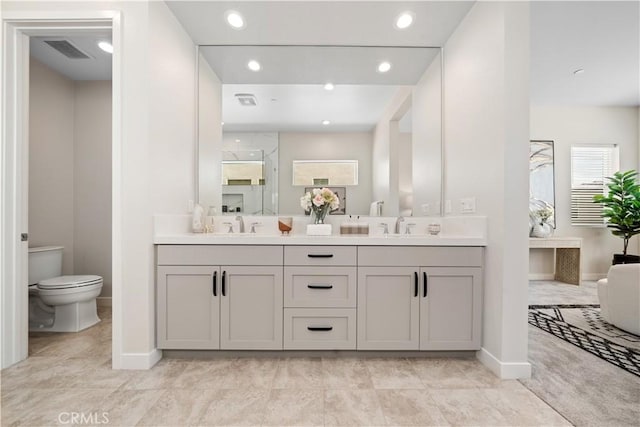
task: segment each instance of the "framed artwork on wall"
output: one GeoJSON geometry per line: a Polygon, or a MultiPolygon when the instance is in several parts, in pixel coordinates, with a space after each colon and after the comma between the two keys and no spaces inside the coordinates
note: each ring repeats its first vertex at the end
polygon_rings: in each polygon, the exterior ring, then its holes
{"type": "MultiPolygon", "coordinates": [[[[346,187],[326,187],[324,188],[329,188],[333,192],[334,192],[340,201],[340,205],[338,209],[329,212],[330,215],[346,215],[346,187]]],[[[303,195],[311,191],[315,188],[321,188],[318,186],[313,187],[305,187],[303,195]]],[[[311,211],[305,211],[305,215],[310,215],[311,211]]]]}
{"type": "Polygon", "coordinates": [[[531,216],[550,215],[543,221],[555,228],[556,227],[555,204],[554,156],[554,141],[550,140],[530,140],[530,198],[529,207],[531,216]]]}

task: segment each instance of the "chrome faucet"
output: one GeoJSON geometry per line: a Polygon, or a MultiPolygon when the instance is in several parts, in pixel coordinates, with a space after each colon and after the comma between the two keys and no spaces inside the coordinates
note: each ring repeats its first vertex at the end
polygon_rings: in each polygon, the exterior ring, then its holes
{"type": "Polygon", "coordinates": [[[239,221],[239,231],[240,233],[244,233],[245,232],[245,228],[243,218],[241,215],[237,215],[235,219],[237,221],[239,221]]]}
{"type": "Polygon", "coordinates": [[[233,224],[230,222],[224,222],[223,225],[228,226],[228,230],[227,233],[233,233],[233,224]]]}
{"type": "Polygon", "coordinates": [[[415,226],[417,224],[413,223],[408,223],[406,226],[405,230],[405,234],[408,235],[412,234],[411,233],[411,228],[415,226]]]}
{"type": "Polygon", "coordinates": [[[256,232],[255,227],[258,226],[263,225],[259,222],[255,222],[251,224],[250,233],[251,233],[255,234],[256,232]]]}
{"type": "Polygon", "coordinates": [[[399,216],[396,221],[395,226],[395,234],[400,234],[400,223],[403,222],[404,222],[404,218],[401,216],[399,216]]]}

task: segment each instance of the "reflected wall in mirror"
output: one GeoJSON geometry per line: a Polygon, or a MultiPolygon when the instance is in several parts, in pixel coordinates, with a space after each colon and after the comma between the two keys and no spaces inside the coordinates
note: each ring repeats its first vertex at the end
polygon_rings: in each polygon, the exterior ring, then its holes
{"type": "MultiPolygon", "coordinates": [[[[309,186],[314,182],[294,183],[294,161],[337,161],[347,159],[357,161],[356,184],[329,181],[329,185],[345,186],[349,204],[345,214],[367,215],[372,201],[384,200],[384,215],[439,215],[441,203],[442,150],[441,133],[441,57],[439,48],[410,47],[292,46],[199,46],[199,123],[198,200],[205,206],[226,206],[227,212],[253,214],[303,215],[299,205],[300,185],[309,186]],[[377,65],[383,61],[391,62],[390,72],[377,72],[377,65]],[[252,71],[246,66],[251,59],[262,64],[259,72],[252,71]],[[264,175],[261,181],[248,170],[262,166],[264,175]],[[245,159],[250,153],[264,157],[260,160],[245,159]]],[[[327,177],[313,176],[320,180],[327,177]]]]}

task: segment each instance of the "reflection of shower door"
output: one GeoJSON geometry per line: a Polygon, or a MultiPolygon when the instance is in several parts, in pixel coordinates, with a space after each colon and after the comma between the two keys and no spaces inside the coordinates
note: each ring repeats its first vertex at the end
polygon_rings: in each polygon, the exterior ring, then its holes
{"type": "Polygon", "coordinates": [[[251,215],[260,215],[264,213],[265,183],[265,162],[263,150],[223,151],[222,172],[223,181],[222,192],[222,213],[239,213],[251,215]]]}

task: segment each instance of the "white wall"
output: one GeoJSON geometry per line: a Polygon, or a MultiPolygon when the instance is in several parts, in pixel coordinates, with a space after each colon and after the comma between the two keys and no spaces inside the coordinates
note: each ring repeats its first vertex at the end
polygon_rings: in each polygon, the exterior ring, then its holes
{"type": "Polygon", "coordinates": [[[280,133],[279,160],[279,214],[304,214],[300,205],[300,198],[304,192],[304,187],[292,186],[292,160],[358,160],[358,186],[347,186],[347,207],[346,214],[368,214],[372,191],[371,174],[372,134],[364,132],[352,133],[280,133]]]}
{"type": "Polygon", "coordinates": [[[413,215],[439,215],[441,194],[442,176],[441,113],[441,91],[442,75],[441,58],[440,53],[434,60],[414,88],[412,96],[413,160],[412,171],[413,193],[413,215]],[[428,205],[428,210],[423,212],[422,205],[428,205]]]}
{"type": "Polygon", "coordinates": [[[74,161],[74,274],[92,274],[101,276],[103,280],[102,297],[110,297],[112,282],[111,255],[112,251],[111,192],[112,175],[111,160],[112,122],[111,118],[112,98],[112,88],[111,81],[76,81],[75,86],[74,147],[75,156],[74,161]]]}
{"type": "Polygon", "coordinates": [[[472,196],[477,198],[477,213],[488,216],[488,243],[485,253],[483,321],[483,343],[478,358],[501,377],[525,377],[530,375],[530,366],[527,360],[528,191],[529,43],[529,7],[527,3],[509,2],[477,2],[445,45],[445,164],[447,197],[457,209],[459,198],[472,196]]]}
{"type": "Polygon", "coordinates": [[[63,274],[73,274],[74,270],[74,118],[75,93],[73,81],[52,70],[36,60],[31,59],[30,64],[29,181],[29,246],[64,245],[63,260],[63,274]]]}
{"type": "Polygon", "coordinates": [[[102,276],[104,283],[101,297],[111,297],[111,81],[72,81],[33,58],[30,61],[30,162],[29,191],[30,201],[29,214],[30,246],[61,245],[65,247],[63,254],[63,274],[93,274],[102,276]]]}
{"type": "MultiPolygon", "coordinates": [[[[532,106],[530,118],[531,122],[531,139],[554,140],[555,191],[556,205],[556,225],[555,236],[582,237],[582,268],[583,280],[594,280],[605,277],[610,266],[613,253],[622,253],[622,239],[612,235],[608,228],[573,227],[570,222],[570,197],[571,173],[570,148],[572,144],[584,144],[613,143],[618,144],[620,152],[620,170],[639,169],[638,161],[640,141],[639,136],[638,107],[582,107],[532,106]]],[[[536,278],[553,278],[553,254],[546,250],[532,250],[530,256],[530,274],[536,278]]],[[[630,253],[636,253],[638,235],[630,243],[630,253]]]]}

